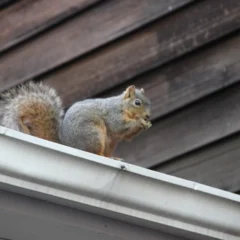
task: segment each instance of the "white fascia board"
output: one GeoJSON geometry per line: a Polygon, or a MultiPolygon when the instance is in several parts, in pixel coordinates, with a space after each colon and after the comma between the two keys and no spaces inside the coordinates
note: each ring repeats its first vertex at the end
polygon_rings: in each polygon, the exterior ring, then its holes
{"type": "Polygon", "coordinates": [[[204,185],[145,169],[137,166],[99,156],[20,133],[0,126],[0,188],[16,192],[87,211],[103,215],[152,228],[164,229],[173,233],[180,233],[187,236],[192,233],[197,235],[201,238],[235,240],[240,239],[240,196],[204,185]]]}

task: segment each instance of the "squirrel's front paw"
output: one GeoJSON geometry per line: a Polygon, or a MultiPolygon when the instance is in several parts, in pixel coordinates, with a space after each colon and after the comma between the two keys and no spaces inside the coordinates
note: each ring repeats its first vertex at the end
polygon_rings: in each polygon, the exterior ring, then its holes
{"type": "Polygon", "coordinates": [[[151,127],[152,125],[152,124],[150,121],[146,121],[146,128],[144,129],[147,129],[151,127]]]}
{"type": "Polygon", "coordinates": [[[142,126],[145,130],[151,127],[152,125],[150,121],[147,121],[143,119],[140,120],[142,126]]]}

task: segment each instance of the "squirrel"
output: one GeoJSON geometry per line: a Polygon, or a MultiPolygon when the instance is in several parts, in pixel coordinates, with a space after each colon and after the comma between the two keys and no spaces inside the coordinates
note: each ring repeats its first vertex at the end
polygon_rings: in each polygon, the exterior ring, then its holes
{"type": "Polygon", "coordinates": [[[144,94],[144,89],[136,89],[134,85],[131,85],[121,94],[117,96],[106,98],[89,99],[78,102],[72,105],[66,112],[61,125],[60,132],[60,138],[62,143],[68,146],[99,155],[115,159],[123,160],[112,155],[117,145],[123,140],[130,141],[144,130],[148,129],[151,125],[151,122],[147,120],[150,118],[150,101],[144,94]]]}
{"type": "Polygon", "coordinates": [[[63,117],[63,112],[62,101],[54,89],[42,83],[35,83],[31,81],[16,87],[15,87],[0,95],[0,125],[18,131],[37,137],[54,142],[60,143],[59,136],[59,127],[63,117]]]}
{"type": "Polygon", "coordinates": [[[35,83],[32,81],[11,89],[0,95],[0,125],[37,137],[47,140],[59,143],[103,156],[121,160],[112,156],[117,144],[124,140],[130,141],[136,136],[151,126],[151,122],[148,120],[150,116],[150,101],[144,94],[144,89],[136,89],[134,85],[129,86],[122,94],[114,97],[99,99],[89,99],[78,102],[72,105],[67,111],[64,116],[62,101],[54,89],[42,83],[35,83]]]}

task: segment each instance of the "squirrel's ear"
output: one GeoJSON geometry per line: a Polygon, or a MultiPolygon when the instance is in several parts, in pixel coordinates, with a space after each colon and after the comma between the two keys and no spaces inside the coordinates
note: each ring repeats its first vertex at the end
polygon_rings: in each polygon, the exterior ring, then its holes
{"type": "Polygon", "coordinates": [[[143,95],[145,92],[143,88],[140,89],[140,90],[143,95]]]}
{"type": "Polygon", "coordinates": [[[130,98],[134,96],[135,96],[135,87],[136,86],[132,85],[130,86],[125,90],[124,95],[124,99],[130,98]]]}

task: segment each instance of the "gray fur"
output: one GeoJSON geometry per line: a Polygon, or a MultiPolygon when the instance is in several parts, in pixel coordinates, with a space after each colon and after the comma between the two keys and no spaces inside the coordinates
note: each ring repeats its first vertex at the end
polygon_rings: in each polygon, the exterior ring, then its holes
{"type": "Polygon", "coordinates": [[[67,145],[73,147],[83,150],[87,150],[88,146],[92,146],[98,142],[98,134],[97,130],[93,126],[99,124],[103,120],[111,128],[112,128],[118,125],[117,122],[121,121],[121,108],[118,107],[121,106],[121,97],[112,97],[114,98],[100,99],[89,99],[81,102],[77,102],[69,108],[65,115],[60,132],[60,138],[62,143],[67,145]]]}
{"type": "Polygon", "coordinates": [[[23,106],[32,102],[38,102],[42,103],[47,104],[54,110],[54,115],[58,123],[62,119],[63,115],[62,101],[54,89],[42,83],[35,83],[31,81],[27,83],[14,88],[5,93],[0,95],[1,98],[0,103],[0,125],[19,131],[18,121],[19,111],[19,107],[23,106]]]}

